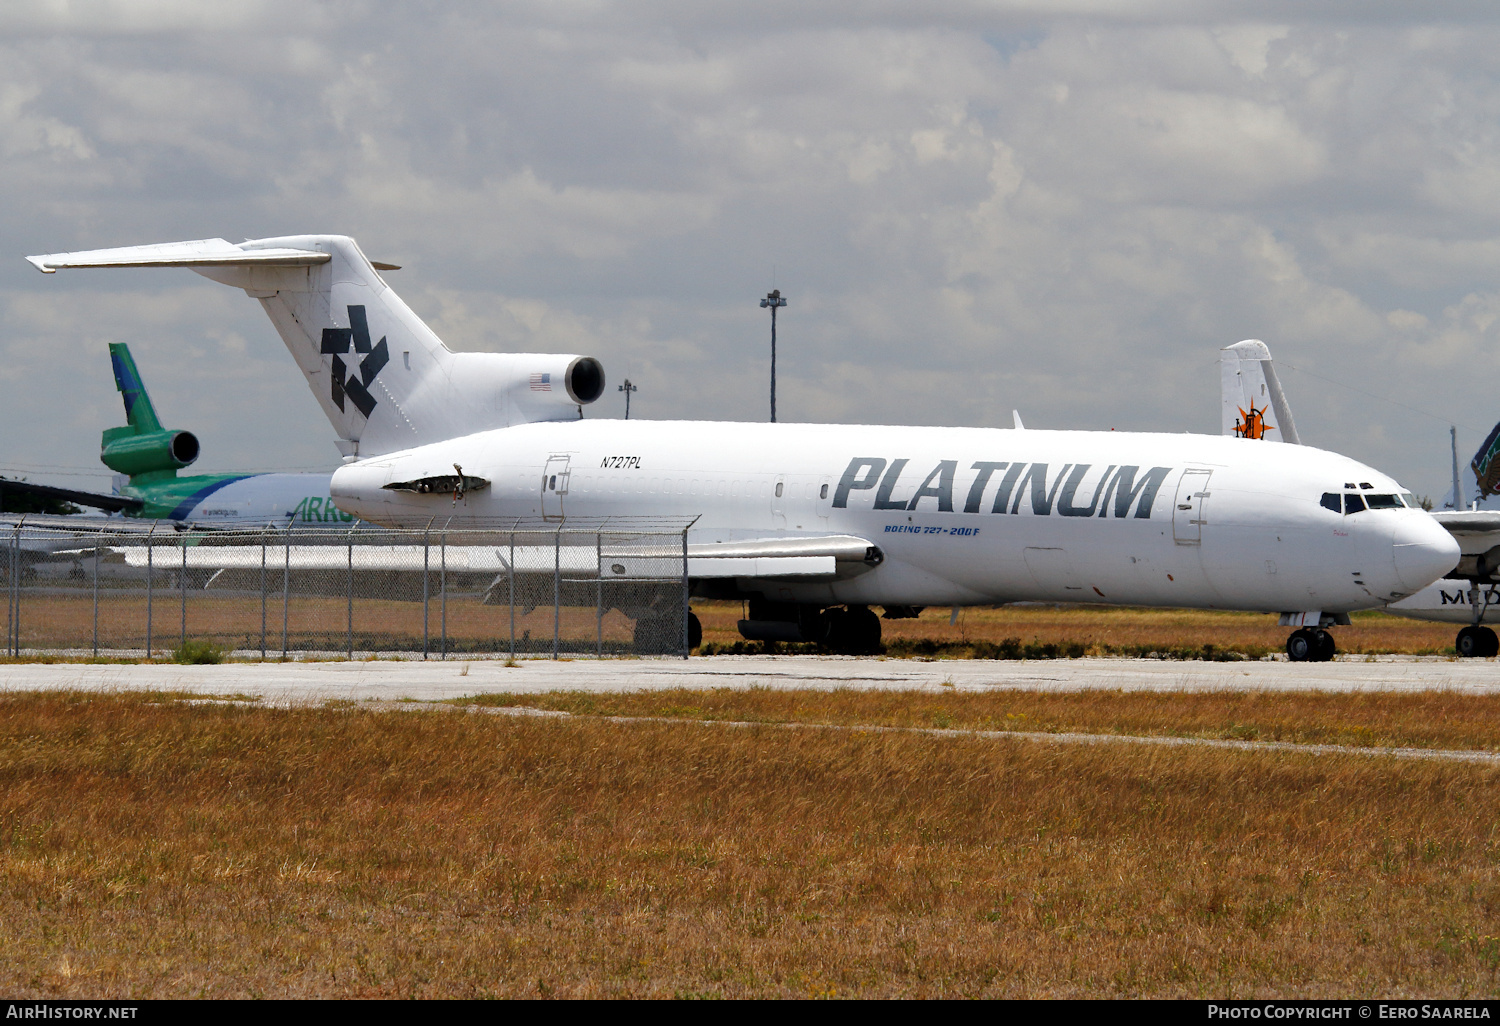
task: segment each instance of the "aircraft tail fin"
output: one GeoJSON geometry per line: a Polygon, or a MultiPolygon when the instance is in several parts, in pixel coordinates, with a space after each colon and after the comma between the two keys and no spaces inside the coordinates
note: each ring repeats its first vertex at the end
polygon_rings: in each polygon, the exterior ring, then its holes
{"type": "Polygon", "coordinates": [[[161,431],[161,425],[126,343],[109,343],[109,350],[115,379],[123,400],[128,425],[135,429],[135,434],[161,431]]]}
{"type": "Polygon", "coordinates": [[[598,361],[581,355],[453,353],[388,286],[379,273],[397,267],[370,261],[352,239],[343,236],[309,235],[231,243],[216,239],[26,257],[45,274],[61,268],[184,267],[259,299],[338,435],[340,452],[348,459],[381,454],[488,429],[533,421],[575,419],[604,391],[604,372],[598,361]]]}
{"type": "Polygon", "coordinates": [[[1292,414],[1275,371],[1268,346],[1260,340],[1246,340],[1221,349],[1221,434],[1228,436],[1300,444],[1292,414]]]}
{"type": "MultiPolygon", "coordinates": [[[[1476,477],[1481,501],[1500,491],[1500,423],[1497,423],[1474,456],[1470,465],[1476,477]]],[[[1455,493],[1458,487],[1457,465],[1455,459],[1454,484],[1455,493]]],[[[1458,509],[1458,495],[1454,496],[1454,504],[1458,509]]]]}
{"type": "Polygon", "coordinates": [[[193,463],[199,455],[200,447],[196,436],[187,431],[163,429],[127,345],[123,343],[110,343],[109,350],[116,383],[123,400],[127,423],[123,426],[105,429],[101,441],[101,461],[113,470],[128,476],[130,482],[175,477],[176,471],[193,463]]]}

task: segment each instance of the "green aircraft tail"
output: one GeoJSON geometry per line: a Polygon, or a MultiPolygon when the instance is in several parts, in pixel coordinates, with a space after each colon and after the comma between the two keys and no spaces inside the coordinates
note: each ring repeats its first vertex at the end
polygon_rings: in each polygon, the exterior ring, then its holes
{"type": "Polygon", "coordinates": [[[101,460],[113,470],[130,475],[134,484],[137,478],[148,480],[175,477],[176,470],[192,463],[199,455],[199,442],[191,432],[163,430],[127,345],[123,343],[109,343],[109,349],[116,382],[124,403],[127,425],[104,430],[101,442],[101,460]]]}
{"type": "Polygon", "coordinates": [[[133,429],[132,434],[157,432],[162,430],[159,420],[126,343],[110,343],[109,347],[112,366],[118,389],[122,395],[128,426],[133,429]]]}

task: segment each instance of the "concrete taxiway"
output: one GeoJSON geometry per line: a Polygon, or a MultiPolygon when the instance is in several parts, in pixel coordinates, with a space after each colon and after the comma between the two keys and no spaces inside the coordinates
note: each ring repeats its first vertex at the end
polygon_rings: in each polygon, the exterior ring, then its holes
{"type": "Polygon", "coordinates": [[[1218,663],[1119,659],[1035,661],[914,660],[801,656],[629,660],[523,661],[512,667],[498,661],[393,661],[245,663],[194,666],[117,664],[19,664],[0,666],[0,691],[47,690],[166,690],[198,693],[255,695],[272,702],[313,703],[335,700],[439,700],[483,693],[532,693],[556,690],[609,691],[723,687],[904,689],[1179,690],[1249,690],[1409,691],[1448,689],[1471,693],[1500,692],[1500,661],[1386,657],[1313,664],[1279,661],[1218,663]]]}

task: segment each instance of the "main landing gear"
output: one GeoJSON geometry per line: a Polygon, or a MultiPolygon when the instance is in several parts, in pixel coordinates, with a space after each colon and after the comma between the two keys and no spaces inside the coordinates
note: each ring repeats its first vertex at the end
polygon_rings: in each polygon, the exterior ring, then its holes
{"type": "Polygon", "coordinates": [[[828,624],[826,637],[822,643],[834,652],[844,654],[872,654],[880,652],[881,626],[879,617],[867,607],[853,606],[846,609],[829,609],[825,614],[828,624]]]}
{"type": "Polygon", "coordinates": [[[1286,648],[1289,659],[1295,662],[1305,661],[1314,662],[1330,661],[1336,653],[1336,646],[1332,634],[1321,628],[1302,628],[1293,632],[1288,639],[1286,648]]]}
{"type": "Polygon", "coordinates": [[[1455,642],[1455,649],[1460,657],[1490,657],[1500,654],[1500,640],[1494,630],[1484,626],[1473,625],[1460,629],[1455,642]]]}
{"type": "Polygon", "coordinates": [[[1495,631],[1481,624],[1494,595],[1494,585],[1488,582],[1488,574],[1492,568],[1484,565],[1491,562],[1493,549],[1478,558],[1477,572],[1484,576],[1471,582],[1468,597],[1473,617],[1472,624],[1459,630],[1455,642],[1455,650],[1460,657],[1471,658],[1492,657],[1500,653],[1500,642],[1495,631]]]}
{"type": "MultiPolygon", "coordinates": [[[[633,646],[636,654],[645,655],[681,654],[683,641],[681,621],[673,617],[642,617],[636,620],[633,630],[633,646]]],[[[687,642],[689,651],[696,649],[702,644],[702,625],[696,614],[689,611],[687,624],[688,632],[687,642]]]]}
{"type": "Polygon", "coordinates": [[[770,602],[753,597],[749,603],[749,618],[738,622],[739,633],[748,640],[779,642],[812,642],[839,654],[878,654],[881,650],[881,619],[865,605],[854,605],[824,609],[813,605],[770,602]]]}

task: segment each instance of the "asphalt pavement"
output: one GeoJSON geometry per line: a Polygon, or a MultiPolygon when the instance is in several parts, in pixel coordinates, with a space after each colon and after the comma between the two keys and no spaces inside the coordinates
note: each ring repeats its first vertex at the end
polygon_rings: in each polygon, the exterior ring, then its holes
{"type": "Polygon", "coordinates": [[[803,656],[726,656],[687,659],[524,660],[511,667],[500,661],[233,662],[215,665],[19,664],[0,666],[0,691],[47,690],[167,690],[199,693],[256,695],[270,702],[317,703],[332,700],[439,700],[483,693],[532,693],[556,690],[615,691],[679,688],[824,688],[964,690],[1009,689],[1072,690],[1105,689],[1173,691],[1245,690],[1414,691],[1445,688],[1471,693],[1500,692],[1500,661],[1416,657],[1351,658],[1320,664],[1273,661],[1219,663],[1106,658],[1044,661],[924,660],[803,656]]]}

